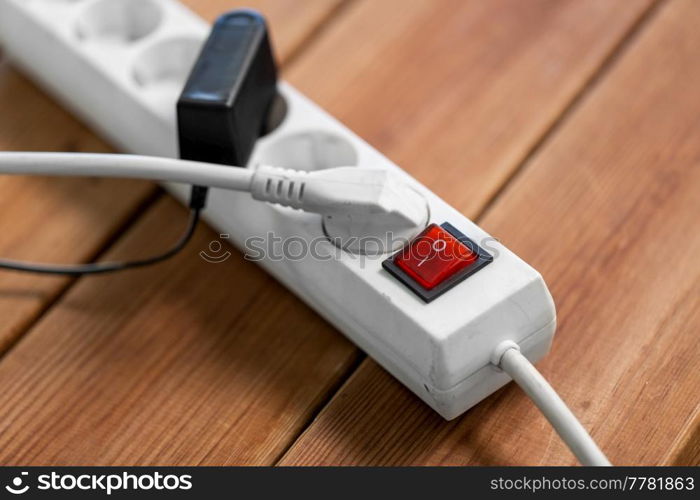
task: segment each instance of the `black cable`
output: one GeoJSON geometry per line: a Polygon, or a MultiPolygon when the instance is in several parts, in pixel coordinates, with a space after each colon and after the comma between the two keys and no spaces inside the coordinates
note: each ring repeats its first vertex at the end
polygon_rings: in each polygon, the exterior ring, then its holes
{"type": "Polygon", "coordinates": [[[57,265],[0,259],[0,269],[23,272],[57,275],[68,275],[73,276],[102,274],[147,266],[161,262],[172,257],[181,251],[191,239],[199,222],[201,207],[193,207],[190,211],[188,226],[185,232],[173,247],[161,254],[151,257],[134,261],[94,263],[71,265],[57,265]]]}

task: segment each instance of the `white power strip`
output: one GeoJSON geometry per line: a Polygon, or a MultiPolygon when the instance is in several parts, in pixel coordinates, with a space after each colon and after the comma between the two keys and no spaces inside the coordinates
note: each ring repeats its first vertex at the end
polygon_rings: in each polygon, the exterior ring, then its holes
{"type": "MultiPolygon", "coordinates": [[[[356,164],[393,171],[428,200],[431,221],[480,245],[494,259],[459,282],[434,300],[427,302],[414,293],[423,287],[404,273],[401,280],[382,266],[393,255],[363,256],[338,249],[325,237],[321,216],[253,201],[247,194],[213,189],[210,195],[206,219],[244,251],[251,241],[272,243],[272,249],[259,263],[448,420],[454,418],[508,382],[510,378],[489,362],[493,351],[504,340],[516,341],[527,358],[535,362],[548,352],[555,330],[556,316],[553,301],[540,274],[286,83],[279,90],[288,107],[283,123],[257,143],[249,165],[265,164],[308,170],[356,164]],[[290,241],[316,249],[297,258],[278,258],[290,241]]],[[[7,53],[41,84],[125,152],[177,158],[175,105],[181,88],[209,30],[208,24],[173,0],[0,0],[0,38],[7,53]]],[[[185,201],[189,186],[169,185],[170,191],[185,201]]]]}

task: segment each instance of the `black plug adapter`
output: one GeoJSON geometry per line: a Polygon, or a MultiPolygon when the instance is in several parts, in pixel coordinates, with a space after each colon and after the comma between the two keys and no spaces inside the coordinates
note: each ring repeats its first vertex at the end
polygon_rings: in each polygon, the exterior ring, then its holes
{"type": "MultiPolygon", "coordinates": [[[[177,109],[180,155],[182,159],[238,166],[246,166],[256,141],[262,133],[277,93],[277,69],[264,18],[253,10],[244,9],[232,11],[218,18],[193,68],[177,104],[177,109]]],[[[194,187],[191,203],[203,207],[207,189],[202,187],[194,187]]]]}

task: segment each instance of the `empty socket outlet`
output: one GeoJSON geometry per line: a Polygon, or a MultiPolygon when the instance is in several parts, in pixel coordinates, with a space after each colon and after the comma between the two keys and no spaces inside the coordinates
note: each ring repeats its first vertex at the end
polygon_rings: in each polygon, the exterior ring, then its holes
{"type": "Polygon", "coordinates": [[[342,166],[356,166],[358,162],[358,155],[353,145],[347,139],[335,134],[319,130],[311,130],[296,132],[282,136],[267,144],[261,149],[256,159],[257,163],[301,170],[318,170],[342,166]]]}
{"type": "Polygon", "coordinates": [[[100,0],[86,6],[77,19],[76,29],[78,37],[82,40],[102,43],[121,44],[133,43],[146,37],[157,30],[163,19],[163,11],[160,5],[154,0],[100,0]]]}

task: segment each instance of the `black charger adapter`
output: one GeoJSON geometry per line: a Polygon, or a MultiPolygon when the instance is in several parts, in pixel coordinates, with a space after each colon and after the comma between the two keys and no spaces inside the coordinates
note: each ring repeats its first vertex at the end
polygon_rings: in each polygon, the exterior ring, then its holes
{"type": "MultiPolygon", "coordinates": [[[[257,139],[262,135],[277,92],[277,68],[269,38],[266,22],[262,15],[253,10],[244,9],[232,11],[218,18],[196,61],[177,104],[177,111],[180,154],[182,159],[238,166],[246,166],[257,139]]],[[[190,206],[202,208],[206,198],[207,188],[194,186],[190,206]]]]}

